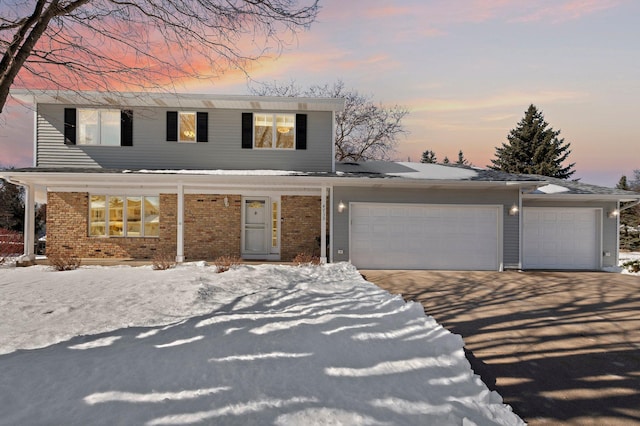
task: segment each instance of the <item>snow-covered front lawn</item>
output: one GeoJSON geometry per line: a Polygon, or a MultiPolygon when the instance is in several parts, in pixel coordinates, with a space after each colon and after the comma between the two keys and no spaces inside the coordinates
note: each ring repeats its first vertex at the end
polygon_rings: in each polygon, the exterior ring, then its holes
{"type": "Polygon", "coordinates": [[[189,263],[167,271],[155,271],[148,267],[82,267],[76,271],[56,272],[46,267],[0,268],[0,424],[113,424],[180,425],[191,424],[288,425],[457,425],[524,424],[495,392],[491,392],[473,372],[464,356],[462,338],[447,331],[425,314],[420,304],[408,303],[365,281],[354,267],[345,263],[304,267],[268,265],[242,266],[221,274],[202,263],[189,263]]]}

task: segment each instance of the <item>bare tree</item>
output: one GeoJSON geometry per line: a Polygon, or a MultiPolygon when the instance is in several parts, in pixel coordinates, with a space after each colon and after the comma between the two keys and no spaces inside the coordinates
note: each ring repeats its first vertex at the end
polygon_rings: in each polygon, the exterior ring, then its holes
{"type": "Polygon", "coordinates": [[[10,87],[16,83],[33,88],[46,88],[108,90],[134,87],[142,90],[170,85],[185,77],[212,78],[230,69],[245,70],[248,63],[273,51],[279,53],[285,43],[282,34],[294,34],[299,29],[308,27],[317,17],[319,0],[36,0],[2,0],[0,7],[0,47],[3,52],[0,64],[0,113],[6,102],[10,87]]]}
{"type": "Polygon", "coordinates": [[[262,96],[286,96],[297,97],[301,96],[316,97],[345,98],[345,110],[336,114],[336,122],[335,137],[336,153],[335,160],[343,161],[388,160],[395,151],[395,147],[399,136],[407,133],[401,121],[410,112],[405,108],[397,105],[389,107],[374,103],[370,97],[359,93],[355,90],[346,90],[342,81],[339,80],[333,84],[317,85],[304,89],[296,85],[295,80],[283,86],[277,83],[269,84],[261,84],[250,88],[252,93],[262,96]]]}

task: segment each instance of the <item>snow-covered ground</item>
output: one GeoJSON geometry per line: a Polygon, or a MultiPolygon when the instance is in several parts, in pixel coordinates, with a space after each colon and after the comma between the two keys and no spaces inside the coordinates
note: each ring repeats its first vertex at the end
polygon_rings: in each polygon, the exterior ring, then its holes
{"type": "Polygon", "coordinates": [[[495,392],[491,392],[473,372],[464,356],[462,338],[447,331],[424,313],[420,304],[408,303],[365,281],[351,265],[343,263],[314,267],[245,265],[221,274],[201,263],[190,263],[163,272],[146,267],[82,267],[76,271],[55,272],[44,266],[0,269],[0,397],[0,424],[118,424],[177,425],[193,424],[358,425],[457,425],[524,424],[495,392]]]}

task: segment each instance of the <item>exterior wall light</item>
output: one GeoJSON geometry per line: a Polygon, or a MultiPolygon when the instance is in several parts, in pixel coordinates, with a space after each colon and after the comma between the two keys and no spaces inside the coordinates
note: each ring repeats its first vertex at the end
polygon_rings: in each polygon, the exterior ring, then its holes
{"type": "Polygon", "coordinates": [[[338,205],[338,212],[341,213],[346,209],[346,206],[342,200],[341,200],[338,205]]]}
{"type": "Polygon", "coordinates": [[[608,213],[608,217],[611,218],[615,218],[619,216],[620,212],[618,209],[614,209],[608,213]]]}
{"type": "Polygon", "coordinates": [[[224,205],[225,207],[229,207],[229,201],[228,197],[225,196],[223,202],[224,200],[224,205]]]}
{"type": "Polygon", "coordinates": [[[514,216],[518,215],[519,211],[519,207],[515,204],[511,206],[509,210],[509,214],[510,216],[514,216]]]}

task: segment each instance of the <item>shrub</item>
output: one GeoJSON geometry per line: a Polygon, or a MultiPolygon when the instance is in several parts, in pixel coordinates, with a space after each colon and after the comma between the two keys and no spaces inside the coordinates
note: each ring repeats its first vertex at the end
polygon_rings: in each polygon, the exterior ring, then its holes
{"type": "Polygon", "coordinates": [[[229,270],[235,266],[239,265],[243,262],[239,257],[227,255],[228,256],[221,256],[215,259],[213,262],[216,267],[216,272],[219,273],[225,272],[229,270]]]}
{"type": "Polygon", "coordinates": [[[174,268],[177,264],[177,263],[173,254],[166,251],[156,253],[152,260],[152,266],[153,270],[165,270],[174,268]]]}
{"type": "Polygon", "coordinates": [[[292,261],[295,264],[299,266],[302,265],[320,265],[320,259],[318,256],[314,256],[307,253],[301,252],[296,255],[292,261]]]}
{"type": "Polygon", "coordinates": [[[62,271],[75,270],[81,265],[81,259],[68,253],[62,253],[54,252],[47,255],[48,263],[57,271],[62,271]]]}
{"type": "Polygon", "coordinates": [[[640,259],[636,259],[634,260],[630,260],[623,263],[622,266],[629,272],[636,273],[640,272],[640,259]]]}

